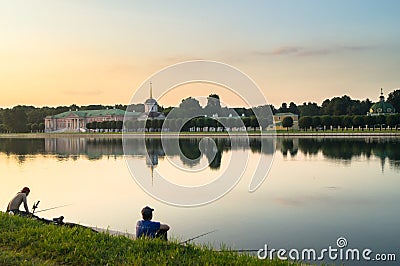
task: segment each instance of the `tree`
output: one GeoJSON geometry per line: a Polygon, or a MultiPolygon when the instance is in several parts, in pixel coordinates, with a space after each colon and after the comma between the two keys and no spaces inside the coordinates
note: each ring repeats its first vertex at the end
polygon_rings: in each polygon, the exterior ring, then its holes
{"type": "Polygon", "coordinates": [[[347,128],[348,129],[353,126],[353,121],[352,116],[346,115],[345,117],[344,115],[342,122],[342,126],[347,128]]]}
{"type": "Polygon", "coordinates": [[[27,132],[29,130],[27,126],[28,123],[27,116],[22,106],[17,106],[10,109],[6,109],[4,113],[3,114],[3,122],[8,131],[16,133],[20,133],[27,132]]]}
{"type": "MultiPolygon", "coordinates": [[[[354,127],[361,128],[359,127],[366,125],[364,124],[364,120],[363,116],[357,115],[355,116],[353,116],[353,120],[352,122],[354,127]]],[[[363,126],[362,129],[363,131],[363,126]]]]}
{"type": "Polygon", "coordinates": [[[299,119],[299,126],[300,128],[305,130],[306,132],[307,130],[312,124],[312,118],[309,116],[304,116],[299,119]]]}
{"type": "Polygon", "coordinates": [[[290,102],[289,107],[289,112],[291,112],[291,113],[299,115],[300,114],[299,110],[297,106],[294,102],[290,102]]]}
{"type": "Polygon", "coordinates": [[[304,104],[298,107],[298,108],[300,112],[300,116],[316,116],[320,115],[320,110],[321,108],[315,103],[308,102],[310,103],[306,104],[308,103],[302,103],[304,104]]]}
{"type": "Polygon", "coordinates": [[[229,128],[228,122],[228,118],[226,117],[221,117],[220,119],[219,117],[219,122],[223,129],[224,132],[227,128],[229,128]]]}
{"type": "Polygon", "coordinates": [[[396,112],[400,112],[400,89],[398,89],[388,94],[387,102],[391,103],[396,110],[396,112]]]}
{"type": "Polygon", "coordinates": [[[289,116],[288,117],[284,117],[284,119],[282,121],[282,126],[287,129],[288,132],[288,128],[293,126],[293,118],[289,116]]]}
{"type": "Polygon", "coordinates": [[[117,126],[116,125],[116,121],[110,121],[109,124],[111,130],[115,130],[117,126]]]}
{"type": "Polygon", "coordinates": [[[5,133],[7,130],[4,124],[0,124],[0,133],[5,133]]]}
{"type": "Polygon", "coordinates": [[[118,129],[118,131],[121,131],[123,127],[123,121],[117,121],[116,124],[116,129],[118,129]]]}
{"type": "Polygon", "coordinates": [[[279,113],[285,113],[289,112],[289,108],[288,108],[286,103],[282,103],[281,106],[277,111],[279,113]]]}
{"type": "Polygon", "coordinates": [[[204,109],[205,114],[209,115],[207,116],[211,116],[214,114],[219,114],[221,109],[220,101],[220,97],[216,94],[210,94],[207,98],[207,104],[205,108],[204,109]]]}
{"type": "Polygon", "coordinates": [[[99,122],[95,121],[94,121],[92,122],[91,123],[91,128],[95,130],[99,128],[99,122]]]}
{"type": "Polygon", "coordinates": [[[259,123],[256,117],[255,116],[251,116],[250,119],[250,126],[253,127],[254,131],[255,131],[258,126],[259,128],[259,123]]]}
{"type": "Polygon", "coordinates": [[[342,117],[340,116],[333,116],[332,119],[332,126],[338,130],[338,127],[342,125],[342,117]]]}
{"type": "Polygon", "coordinates": [[[243,117],[242,119],[243,123],[246,128],[247,131],[247,128],[251,126],[250,122],[250,118],[248,117],[243,117]]]}
{"type": "Polygon", "coordinates": [[[268,127],[270,123],[269,123],[270,121],[271,120],[265,117],[261,117],[259,123],[260,121],[260,125],[261,129],[262,130],[268,127]]]}
{"type": "Polygon", "coordinates": [[[373,129],[376,123],[376,116],[366,115],[368,116],[364,116],[364,124],[367,125],[368,129],[370,130],[372,127],[373,129]]]}
{"type": "Polygon", "coordinates": [[[33,123],[31,126],[31,131],[33,132],[37,132],[39,129],[39,125],[37,123],[33,123]]]}
{"type": "Polygon", "coordinates": [[[327,129],[331,129],[330,128],[332,125],[332,117],[329,115],[325,115],[321,117],[321,123],[325,130],[327,129]]]}
{"type": "Polygon", "coordinates": [[[382,130],[382,128],[385,124],[386,123],[386,119],[384,115],[380,115],[376,117],[376,125],[377,123],[380,127],[380,130],[382,130]]]}
{"type": "Polygon", "coordinates": [[[43,123],[39,123],[38,128],[39,126],[39,131],[42,132],[44,132],[45,128],[45,124],[42,122],[43,123]]]}
{"type": "Polygon", "coordinates": [[[387,116],[386,117],[386,123],[390,128],[391,130],[392,128],[397,126],[399,122],[398,117],[397,115],[389,115],[387,116]]]}
{"type": "Polygon", "coordinates": [[[178,132],[180,132],[182,128],[183,124],[183,120],[182,118],[179,118],[175,119],[175,125],[174,129],[178,132]]]}
{"type": "Polygon", "coordinates": [[[183,116],[186,118],[189,118],[200,115],[203,113],[202,107],[200,105],[199,101],[196,99],[190,97],[183,100],[182,101],[179,106],[180,110],[181,108],[183,112],[183,116]]]}
{"type": "Polygon", "coordinates": [[[313,116],[312,119],[312,127],[317,130],[319,129],[317,128],[321,126],[321,118],[318,116],[313,116]]]}
{"type": "Polygon", "coordinates": [[[203,117],[198,117],[195,119],[195,123],[196,127],[198,127],[200,131],[203,131],[205,124],[205,118],[203,117]]]}
{"type": "Polygon", "coordinates": [[[204,125],[207,129],[207,131],[210,131],[210,127],[214,126],[213,125],[213,119],[208,117],[205,117],[204,120],[204,125]]]}

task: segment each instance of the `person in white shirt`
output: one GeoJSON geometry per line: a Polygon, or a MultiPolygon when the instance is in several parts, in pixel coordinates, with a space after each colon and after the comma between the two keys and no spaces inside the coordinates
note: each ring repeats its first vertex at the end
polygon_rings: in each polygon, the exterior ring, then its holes
{"type": "Polygon", "coordinates": [[[29,210],[27,202],[27,196],[29,195],[30,191],[31,190],[27,187],[24,187],[21,191],[17,193],[15,197],[10,201],[7,207],[7,212],[11,212],[14,214],[23,215],[27,215],[30,213],[29,210]],[[25,211],[20,211],[19,208],[22,203],[24,204],[24,207],[25,211]]]}

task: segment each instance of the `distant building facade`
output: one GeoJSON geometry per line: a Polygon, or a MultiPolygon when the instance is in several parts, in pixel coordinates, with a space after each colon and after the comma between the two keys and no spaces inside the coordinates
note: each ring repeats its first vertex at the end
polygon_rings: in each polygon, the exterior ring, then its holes
{"type": "Polygon", "coordinates": [[[150,98],[146,100],[144,104],[145,110],[144,112],[125,112],[124,110],[113,108],[115,109],[89,110],[78,110],[72,111],[72,110],[55,115],[45,117],[45,132],[87,132],[87,124],[93,122],[116,121],[124,121],[124,117],[128,114],[130,120],[136,120],[143,121],[149,119],[156,119],[161,120],[165,119],[164,114],[158,111],[158,103],[152,96],[152,88],[150,82],[150,98]]]}
{"type": "Polygon", "coordinates": [[[392,104],[389,103],[385,101],[385,99],[383,95],[383,90],[381,87],[381,94],[379,98],[379,102],[376,103],[372,105],[369,111],[368,115],[385,115],[392,114],[396,113],[396,111],[392,104]]]}
{"type": "Polygon", "coordinates": [[[149,119],[154,119],[163,120],[165,119],[165,115],[162,113],[158,111],[158,104],[156,100],[152,98],[152,84],[150,81],[150,97],[144,102],[145,112],[140,115],[137,119],[137,120],[142,121],[149,119]]]}
{"type": "Polygon", "coordinates": [[[280,130],[287,129],[282,126],[282,122],[285,117],[291,117],[293,120],[293,126],[290,128],[297,130],[299,129],[298,122],[298,118],[300,117],[296,114],[288,112],[289,113],[276,113],[273,117],[275,128],[276,130],[280,130]]]}
{"type": "MultiPolygon", "coordinates": [[[[87,124],[92,122],[115,121],[124,121],[125,111],[123,110],[113,108],[115,109],[91,110],[78,110],[72,111],[72,110],[55,115],[51,116],[47,116],[45,119],[45,132],[85,132],[87,129],[87,124]]],[[[138,116],[141,113],[137,113],[138,116]]]]}

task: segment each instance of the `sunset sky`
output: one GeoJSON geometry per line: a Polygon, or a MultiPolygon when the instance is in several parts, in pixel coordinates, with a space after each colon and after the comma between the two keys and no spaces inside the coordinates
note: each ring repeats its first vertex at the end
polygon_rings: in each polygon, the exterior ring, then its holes
{"type": "MultiPolygon", "coordinates": [[[[20,104],[40,106],[103,104],[127,104],[138,87],[150,76],[168,65],[188,60],[201,59],[218,61],[234,66],[248,75],[259,85],[269,102],[278,107],[283,102],[302,104],[305,100],[320,103],[325,99],[346,94],[353,98],[377,100],[381,86],[386,94],[400,87],[400,1],[313,1],[309,0],[293,1],[96,1],[85,0],[12,1],[0,0],[0,107],[8,107],[20,104]]],[[[160,99],[160,104],[166,106],[178,104],[180,99],[193,95],[193,89],[180,88],[173,96],[160,99]]],[[[216,92],[230,105],[240,104],[222,89],[207,84],[197,94],[216,92]]]]}

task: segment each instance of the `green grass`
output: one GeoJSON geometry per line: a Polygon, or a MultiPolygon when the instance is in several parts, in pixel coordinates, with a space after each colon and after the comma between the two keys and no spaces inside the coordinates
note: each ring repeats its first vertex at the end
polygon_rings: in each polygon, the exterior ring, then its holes
{"type": "Polygon", "coordinates": [[[8,215],[0,212],[0,265],[300,265],[283,261],[258,260],[255,256],[233,252],[217,252],[208,247],[191,245],[184,246],[175,241],[148,240],[144,239],[133,240],[123,236],[114,236],[104,233],[93,233],[90,229],[80,228],[71,228],[62,226],[48,225],[32,219],[8,215]]]}

